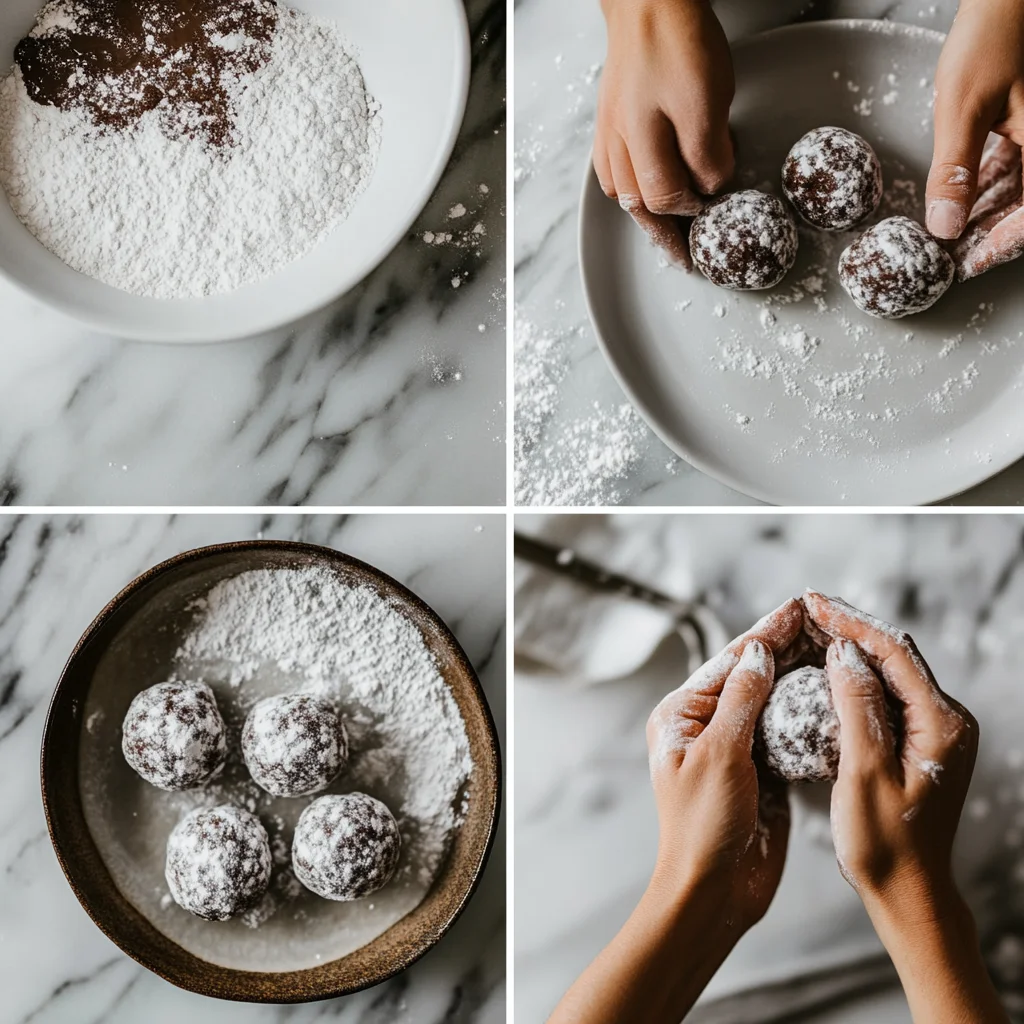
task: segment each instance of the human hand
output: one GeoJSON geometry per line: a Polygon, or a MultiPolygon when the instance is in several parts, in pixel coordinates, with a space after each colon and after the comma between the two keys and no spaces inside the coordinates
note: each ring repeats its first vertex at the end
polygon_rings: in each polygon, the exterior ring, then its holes
{"type": "Polygon", "coordinates": [[[885,899],[890,892],[941,893],[952,887],[951,850],[973,770],[978,741],[978,725],[966,709],[938,689],[931,672],[908,635],[841,602],[810,591],[803,598],[812,621],[833,640],[828,650],[826,668],[841,729],[839,776],[832,793],[833,834],[842,871],[854,887],[866,898],[885,899]],[[902,742],[898,751],[887,718],[886,687],[903,706],[902,742]]]}
{"type": "Polygon", "coordinates": [[[734,153],[728,126],[729,109],[735,89],[729,44],[708,0],[602,0],[608,31],[608,53],[600,87],[593,160],[598,179],[606,195],[615,199],[677,264],[691,267],[686,230],[676,217],[694,217],[703,207],[702,197],[719,191],[733,175],[734,153]]]}
{"type": "Polygon", "coordinates": [[[1024,6],[1017,0],[961,0],[957,17],[943,49],[936,75],[934,156],[926,192],[927,228],[936,237],[949,240],[960,238],[970,222],[970,234],[954,252],[962,281],[1024,252],[1024,215],[1018,215],[1021,190],[1021,148],[1024,144],[1024,6]],[[1008,140],[989,151],[982,165],[983,153],[990,131],[1008,140]]]}
{"type": "Polygon", "coordinates": [[[965,281],[1024,254],[1024,210],[1021,205],[1024,186],[1021,149],[1014,141],[995,136],[995,142],[986,149],[979,172],[978,193],[966,230],[952,250],[960,281],[965,281]]]}
{"type": "Polygon", "coordinates": [[[984,966],[971,913],[958,892],[952,873],[952,847],[978,750],[978,724],[964,707],[940,690],[910,636],[837,600],[808,591],[803,600],[811,620],[831,638],[826,666],[841,730],[839,776],[832,793],[832,834],[841,871],[858,892],[899,973],[916,1023],[1003,1024],[1007,1019],[984,966]],[[902,737],[898,751],[888,723],[885,687],[899,700],[903,711],[902,737]]]}
{"type": "Polygon", "coordinates": [[[756,723],[774,683],[774,653],[787,647],[801,631],[804,614],[800,603],[792,599],[733,642],[658,705],[647,724],[651,771],[660,824],[659,851],[654,884],[671,893],[700,890],[722,909],[738,935],[763,917],[780,882],[789,834],[789,811],[785,787],[780,780],[758,774],[751,755],[756,723]]]}

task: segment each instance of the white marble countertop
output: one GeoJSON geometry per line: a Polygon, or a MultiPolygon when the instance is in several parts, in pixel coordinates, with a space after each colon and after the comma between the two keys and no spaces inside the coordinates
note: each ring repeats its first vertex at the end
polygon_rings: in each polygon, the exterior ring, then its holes
{"type": "Polygon", "coordinates": [[[159,346],[124,342],[96,335],[29,298],[0,279],[0,505],[499,505],[505,500],[505,5],[497,0],[466,0],[472,32],[473,73],[468,111],[453,157],[435,194],[405,241],[350,295],[298,325],[257,339],[210,346],[159,346]],[[473,245],[425,243],[423,234],[451,229],[447,212],[460,202],[486,231],[473,245]]]}
{"type": "Polygon", "coordinates": [[[180,1024],[183,1020],[213,1024],[335,1021],[344,1024],[429,1024],[446,1021],[474,1024],[505,1024],[505,839],[501,830],[478,893],[448,935],[414,967],[383,985],[352,997],[296,1007],[261,1007],[221,1002],[181,991],[133,962],[108,940],[86,915],[63,877],[46,833],[38,779],[39,745],[50,696],[67,655],[92,618],[117,591],[141,571],[180,551],[214,542],[257,537],[304,540],[336,547],[374,564],[412,588],[446,620],[478,670],[502,738],[505,731],[505,521],[502,515],[454,516],[197,516],[167,518],[162,516],[0,517],[0,820],[0,984],[3,1024],[139,1024],[180,1024]]]}
{"type": "MultiPolygon", "coordinates": [[[[1021,739],[1019,644],[1024,636],[1024,521],[1015,516],[619,516],[611,526],[603,516],[559,517],[557,527],[538,516],[517,516],[517,530],[542,535],[606,566],[625,571],[678,597],[703,596],[731,637],[808,585],[838,595],[911,631],[943,688],[963,701],[981,722],[981,751],[957,846],[957,872],[978,916],[991,962],[1020,983],[1024,969],[1024,751],[1021,739]]],[[[656,849],[657,827],[644,732],[650,709],[682,680],[679,641],[668,637],[641,669],[620,680],[589,684],[576,673],[547,674],[523,659],[525,615],[517,599],[515,703],[515,994],[516,1024],[538,1024],[574,979],[621,926],[649,880],[656,849]]],[[[712,984],[720,996],[744,990],[755,979],[780,981],[823,962],[848,963],[848,954],[880,949],[857,897],[839,875],[829,835],[826,790],[809,787],[794,799],[794,823],[783,884],[765,920],[743,939],[712,984]]],[[[632,602],[621,598],[618,609],[589,628],[591,643],[571,644],[574,624],[586,619],[578,607],[561,617],[568,626],[550,638],[549,650],[603,654],[587,675],[652,639],[632,602]]],[[[799,1020],[808,1024],[909,1024],[905,1000],[897,989],[799,1020]]],[[[782,1021],[765,1004],[743,1022],[782,1021]]],[[[572,585],[577,602],[597,603],[583,588],[572,585]]],[[[549,604],[540,631],[560,619],[549,604]]],[[[517,562],[517,592],[528,584],[517,562]]]]}
{"type": "MultiPolygon", "coordinates": [[[[577,211],[583,174],[591,145],[599,74],[605,51],[604,25],[597,0],[516,0],[515,195],[515,314],[516,502],[518,506],[626,504],[674,505],[749,504],[751,500],[692,468],[657,439],[629,404],[598,350],[581,291],[577,253],[577,211]]],[[[804,17],[881,17],[946,31],[951,23],[957,0],[808,0],[804,17]]],[[[951,503],[1013,505],[1024,501],[1024,463],[1020,463],[951,503]]],[[[727,27],[737,33],[746,26],[765,28],[767,5],[760,0],[719,0],[727,27]]],[[[777,2],[778,23],[801,4],[777,2]]]]}

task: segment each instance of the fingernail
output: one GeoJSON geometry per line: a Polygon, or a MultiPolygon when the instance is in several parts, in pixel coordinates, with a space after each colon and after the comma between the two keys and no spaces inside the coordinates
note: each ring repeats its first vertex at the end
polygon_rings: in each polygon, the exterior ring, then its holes
{"type": "Polygon", "coordinates": [[[687,218],[695,218],[703,209],[705,203],[693,196],[687,196],[679,199],[668,212],[676,216],[687,218]]]}
{"type": "Polygon", "coordinates": [[[860,648],[853,642],[843,638],[835,638],[828,648],[827,659],[851,671],[862,673],[870,669],[868,662],[860,648]]]}
{"type": "Polygon", "coordinates": [[[770,652],[765,644],[759,640],[753,639],[746,644],[741,658],[736,669],[755,672],[759,674],[767,674],[769,663],[770,652]]]}
{"type": "Polygon", "coordinates": [[[963,231],[968,218],[968,211],[964,205],[953,200],[945,199],[935,199],[930,204],[927,211],[926,224],[928,231],[937,238],[946,239],[957,239],[963,231]]]}

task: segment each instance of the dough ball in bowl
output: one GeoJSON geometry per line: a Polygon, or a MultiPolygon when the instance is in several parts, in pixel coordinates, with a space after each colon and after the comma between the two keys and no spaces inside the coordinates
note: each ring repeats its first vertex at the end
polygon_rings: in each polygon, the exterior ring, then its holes
{"type": "Polygon", "coordinates": [[[795,225],[784,204],[775,196],[754,190],[744,190],[724,196],[710,203],[693,221],[690,231],[690,246],[694,264],[711,282],[721,287],[736,290],[762,290],[778,285],[796,261],[798,241],[795,225]]]}
{"type": "Polygon", "coordinates": [[[808,132],[792,148],[783,165],[782,184],[786,197],[804,220],[812,226],[828,231],[846,230],[865,220],[877,209],[883,194],[882,169],[874,150],[861,136],[840,127],[821,127],[808,132]]]}
{"type": "Polygon", "coordinates": [[[765,760],[772,771],[788,782],[833,781],[838,775],[840,747],[840,729],[827,676],[823,669],[812,666],[803,666],[778,678],[766,704],[758,725],[758,740],[765,760]]]}
{"type": "Polygon", "coordinates": [[[366,794],[353,793],[339,796],[325,796],[313,801],[301,815],[294,834],[292,857],[295,875],[303,885],[324,898],[337,901],[353,901],[369,895],[386,885],[394,873],[401,850],[401,839],[397,823],[386,805],[366,794]]]}
{"type": "Polygon", "coordinates": [[[348,758],[348,738],[345,726],[332,702],[312,695],[299,694],[270,697],[257,703],[250,712],[243,728],[241,743],[243,758],[254,780],[266,791],[276,796],[292,797],[308,795],[324,790],[346,765],[348,758]]]}
{"type": "Polygon", "coordinates": [[[165,682],[141,691],[131,702],[122,726],[122,752],[129,765],[147,782],[165,791],[178,791],[205,784],[220,774],[226,759],[227,747],[224,723],[212,691],[206,684],[197,682],[165,682]]]}
{"type": "Polygon", "coordinates": [[[839,280],[859,309],[872,316],[887,319],[896,319],[924,311],[933,305],[947,291],[955,276],[954,260],[921,225],[906,217],[899,216],[886,219],[869,228],[842,253],[839,263],[839,280]]]}
{"type": "Polygon", "coordinates": [[[252,907],[264,894],[269,884],[272,862],[268,836],[259,819],[241,808],[225,805],[220,807],[197,809],[182,819],[172,832],[167,843],[166,876],[171,895],[177,904],[194,915],[212,921],[226,920],[252,907]]]}

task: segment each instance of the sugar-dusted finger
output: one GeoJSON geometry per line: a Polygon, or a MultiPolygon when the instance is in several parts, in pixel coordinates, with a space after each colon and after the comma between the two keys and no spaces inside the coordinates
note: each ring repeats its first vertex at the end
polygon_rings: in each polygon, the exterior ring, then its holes
{"type": "Polygon", "coordinates": [[[758,638],[748,640],[739,661],[726,680],[708,731],[749,756],[752,747],[756,723],[771,692],[774,680],[774,658],[770,647],[758,638]]]}
{"type": "Polygon", "coordinates": [[[649,717],[646,728],[650,768],[652,776],[659,770],[667,767],[678,769],[692,743],[701,736],[712,719],[718,703],[716,698],[679,689],[666,696],[656,707],[649,717]]]}
{"type": "Polygon", "coordinates": [[[904,717],[907,736],[938,737],[951,713],[950,705],[938,687],[929,668],[906,633],[894,626],[855,608],[840,599],[830,598],[813,591],[807,591],[804,596],[804,604],[812,620],[830,637],[851,640],[866,654],[873,667],[904,706],[904,717]]]}
{"type": "Polygon", "coordinates": [[[615,191],[620,207],[631,215],[634,220],[645,232],[653,244],[664,252],[672,262],[686,270],[692,269],[688,240],[679,220],[674,217],[653,214],[647,209],[626,142],[619,135],[612,133],[608,139],[608,157],[613,177],[615,191]]]}
{"type": "Polygon", "coordinates": [[[856,643],[839,637],[828,647],[826,669],[834,704],[840,725],[840,774],[851,769],[861,772],[865,769],[872,770],[895,771],[897,764],[893,735],[889,726],[887,707],[883,685],[856,643]]]}
{"type": "Polygon", "coordinates": [[[667,118],[658,111],[648,122],[639,125],[629,140],[630,156],[645,207],[652,214],[694,218],[703,208],[703,202],[697,195],[679,149],[674,128],[667,118]]]}

